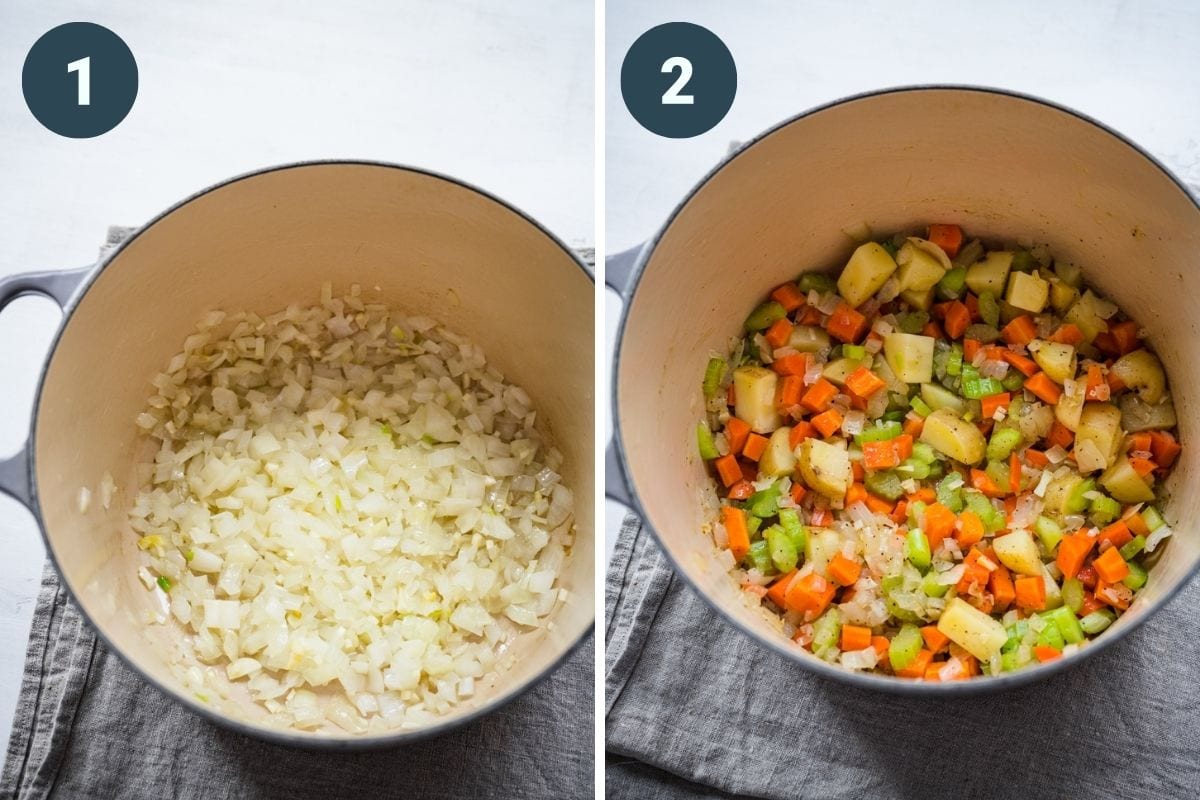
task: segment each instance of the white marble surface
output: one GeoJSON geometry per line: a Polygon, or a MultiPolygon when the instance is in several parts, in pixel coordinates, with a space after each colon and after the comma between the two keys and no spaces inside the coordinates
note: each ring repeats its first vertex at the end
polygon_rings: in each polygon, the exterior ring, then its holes
{"type": "MultiPolygon", "coordinates": [[[[637,244],[653,233],[685,193],[725,154],[730,141],[743,141],[799,111],[846,95],[888,86],[919,83],[963,83],[999,86],[1046,97],[1086,112],[1125,133],[1160,157],[1192,184],[1200,181],[1200,4],[1187,0],[1159,0],[1133,3],[1116,0],[1014,0],[1005,3],[865,0],[855,3],[785,3],[754,0],[732,3],[717,0],[608,0],[606,35],[606,250],[611,254],[637,244]],[[618,89],[621,60],[635,39],[654,25],[676,20],[696,22],[715,32],[729,46],[738,67],[739,90],[728,116],[710,132],[686,141],[660,138],[641,128],[626,111],[618,89]]],[[[606,539],[610,552],[623,511],[610,501],[606,513],[606,539]]],[[[606,318],[610,353],[620,301],[609,291],[606,318]]]]}
{"type": "MultiPolygon", "coordinates": [[[[513,5],[474,0],[376,0],[351,4],[218,0],[203,3],[87,2],[83,0],[6,3],[0,24],[0,274],[90,264],[110,223],[136,225],[195,190],[249,169],[300,159],[352,156],[409,163],[450,173],[495,192],[537,218],[572,245],[594,244],[593,173],[594,115],[594,6],[586,0],[527,0],[513,5]],[[130,116],[115,131],[93,140],[73,141],[48,133],[30,115],[20,94],[20,71],[27,50],[41,34],[61,22],[94,20],[124,37],[140,63],[140,94],[130,116]]],[[[23,506],[0,494],[0,689],[0,739],[11,718],[44,550],[34,524],[23,506]]],[[[59,315],[51,301],[24,297],[0,313],[0,455],[13,452],[25,436],[37,373],[59,315]]]]}

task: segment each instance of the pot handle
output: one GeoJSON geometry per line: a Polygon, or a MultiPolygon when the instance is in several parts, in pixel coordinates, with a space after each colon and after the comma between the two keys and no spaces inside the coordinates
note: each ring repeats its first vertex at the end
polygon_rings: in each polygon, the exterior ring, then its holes
{"type": "MultiPolygon", "coordinates": [[[[0,277],[0,313],[11,302],[17,298],[29,294],[39,294],[54,300],[63,310],[67,308],[76,291],[93,269],[94,264],[79,269],[54,271],[32,272],[0,277]]],[[[33,505],[31,481],[30,442],[28,438],[17,453],[9,457],[0,459],[0,491],[16,499],[32,511],[33,505]]]]}
{"type": "Polygon", "coordinates": [[[605,282],[607,286],[615,291],[624,301],[628,301],[635,267],[644,245],[637,246],[605,258],[605,282]]]}

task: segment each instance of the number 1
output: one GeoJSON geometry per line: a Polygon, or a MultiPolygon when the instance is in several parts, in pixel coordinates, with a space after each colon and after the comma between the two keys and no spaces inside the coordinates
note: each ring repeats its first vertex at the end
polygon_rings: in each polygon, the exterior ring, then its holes
{"type": "Polygon", "coordinates": [[[86,106],[90,105],[90,57],[85,57],[72,62],[67,65],[67,73],[78,72],[78,83],[77,104],[81,106],[86,106]]]}
{"type": "Polygon", "coordinates": [[[677,79],[662,97],[662,104],[694,104],[694,97],[690,95],[684,95],[678,94],[687,84],[690,80],[693,70],[691,63],[688,59],[680,56],[668,58],[662,66],[661,72],[669,73],[679,69],[679,75],[677,79]]]}

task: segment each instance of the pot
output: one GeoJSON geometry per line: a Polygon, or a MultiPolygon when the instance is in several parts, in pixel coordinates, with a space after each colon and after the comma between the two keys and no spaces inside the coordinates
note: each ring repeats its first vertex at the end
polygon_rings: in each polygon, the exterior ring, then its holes
{"type": "Polygon", "coordinates": [[[608,492],[640,513],[679,574],[728,621],[767,648],[822,676],[866,688],[909,694],[963,694],[1015,686],[1073,668],[1126,635],[1171,599],[1200,566],[1200,493],[1179,491],[1200,468],[1200,449],[1187,445],[1167,485],[1165,515],[1176,531],[1133,606],[1096,641],[1063,659],[1001,676],[943,683],[852,673],[823,662],[783,636],[771,612],[744,604],[739,589],[719,565],[711,538],[700,531],[708,516],[699,499],[710,478],[695,449],[694,426],[704,414],[700,383],[710,351],[722,351],[767,290],[806,271],[843,265],[853,247],[843,231],[866,222],[874,232],[910,230],[929,222],[958,223],[974,237],[1012,241],[1021,237],[1048,244],[1056,255],[1083,266],[1090,282],[1142,324],[1167,369],[1185,444],[1200,434],[1200,399],[1187,388],[1200,386],[1200,338],[1197,327],[1200,275],[1193,267],[1200,246],[1200,208],[1176,176],[1130,140],[1080,113],[1036,98],[985,88],[928,86],[895,89],[855,96],[806,112],[758,136],[710,173],[681,203],[645,247],[617,256],[608,265],[609,280],[625,298],[614,367],[614,442],[606,455],[608,492]]]}
{"type": "Polygon", "coordinates": [[[35,273],[0,279],[0,309],[20,294],[39,293],[55,299],[65,312],[41,374],[29,439],[20,453],[0,463],[0,489],[24,503],[38,520],[51,558],[71,596],[108,646],[151,684],[207,718],[266,740],[336,749],[401,743],[449,730],[498,707],[534,684],[567,656],[593,626],[593,285],[586,268],[567,247],[529,217],[479,189],[441,175],[390,164],[340,161],[290,165],[239,176],[188,198],[145,225],[94,267],[68,272],[35,273]],[[478,684],[476,696],[425,728],[357,737],[337,729],[307,733],[270,727],[265,711],[246,700],[201,702],[183,688],[164,655],[176,649],[183,630],[170,625],[144,625],[142,616],[152,599],[136,577],[140,557],[125,518],[138,484],[133,473],[139,435],[133,420],[152,390],[149,381],[166,364],[207,310],[218,308],[273,312],[293,303],[312,304],[326,280],[342,291],[357,282],[377,301],[413,313],[427,314],[486,347],[489,361],[527,390],[559,449],[565,454],[564,478],[579,499],[577,544],[561,579],[571,599],[552,613],[553,629],[525,635],[514,642],[515,667],[478,684]],[[96,500],[81,514],[77,500],[83,486],[95,489],[105,471],[115,477],[119,492],[107,513],[96,500]]]}

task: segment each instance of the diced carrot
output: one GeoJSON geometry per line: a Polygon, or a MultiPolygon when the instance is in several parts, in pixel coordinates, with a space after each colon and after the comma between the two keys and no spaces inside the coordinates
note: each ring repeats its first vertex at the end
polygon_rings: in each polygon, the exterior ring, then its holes
{"type": "Polygon", "coordinates": [[[954,535],[961,548],[968,548],[982,540],[985,532],[983,523],[980,517],[972,511],[964,511],[960,516],[961,525],[954,535]]]}
{"type": "Polygon", "coordinates": [[[866,411],[868,406],[868,402],[867,398],[861,397],[853,391],[847,386],[842,388],[844,392],[850,399],[850,403],[852,408],[857,410],[866,411]]]}
{"type": "Polygon", "coordinates": [[[991,361],[1003,361],[1004,353],[1008,352],[1007,348],[996,345],[985,345],[982,347],[985,359],[991,361]]]}
{"type": "Polygon", "coordinates": [[[846,343],[853,343],[860,339],[867,329],[868,322],[866,317],[847,304],[841,303],[835,310],[826,324],[826,329],[832,337],[846,343]]]}
{"type": "Polygon", "coordinates": [[[1139,457],[1130,457],[1129,462],[1138,475],[1144,478],[1155,470],[1157,467],[1156,463],[1147,458],[1139,457]]]}
{"type": "Polygon", "coordinates": [[[785,598],[785,607],[789,610],[802,613],[806,620],[814,619],[822,614],[828,607],[834,598],[837,588],[833,583],[817,573],[812,572],[794,580],[787,590],[785,598]]]}
{"type": "Polygon", "coordinates": [[[1038,372],[1026,380],[1024,387],[1046,403],[1053,405],[1058,402],[1062,394],[1062,388],[1042,372],[1038,372]]]}
{"type": "Polygon", "coordinates": [[[949,638],[938,629],[936,625],[926,625],[920,629],[922,637],[928,650],[935,654],[939,652],[949,644],[949,638]]]}
{"type": "Polygon", "coordinates": [[[912,436],[905,433],[891,440],[896,450],[898,457],[902,461],[912,456],[914,440],[912,436]]]}
{"type": "Polygon", "coordinates": [[[939,503],[935,502],[928,505],[924,512],[924,531],[929,541],[931,550],[936,550],[945,538],[954,532],[956,520],[955,514],[949,508],[939,503]]]}
{"type": "Polygon", "coordinates": [[[1128,449],[1132,452],[1140,452],[1147,453],[1151,452],[1152,442],[1152,438],[1150,432],[1143,431],[1138,433],[1129,434],[1130,445],[1128,449]]]}
{"type": "Polygon", "coordinates": [[[1074,440],[1074,433],[1068,428],[1056,419],[1053,423],[1049,432],[1046,437],[1046,442],[1051,446],[1059,446],[1065,449],[1070,448],[1074,440]]]}
{"type": "Polygon", "coordinates": [[[972,362],[982,345],[980,341],[968,338],[963,340],[964,361],[968,362],[972,362]]]}
{"type": "Polygon", "coordinates": [[[1128,600],[1120,593],[1114,590],[1112,584],[1098,577],[1096,587],[1094,593],[1095,597],[1100,601],[1115,608],[1122,610],[1128,607],[1128,600]]]}
{"type": "Polygon", "coordinates": [[[945,666],[947,662],[943,661],[931,661],[926,667],[923,677],[925,681],[938,682],[942,680],[941,671],[945,666]]]}
{"type": "Polygon", "coordinates": [[[741,561],[749,551],[750,543],[745,513],[742,509],[731,506],[723,506],[721,510],[723,523],[728,535],[729,549],[736,561],[741,561]]]}
{"type": "Polygon", "coordinates": [[[789,447],[793,449],[806,439],[814,437],[816,433],[815,427],[809,421],[798,421],[791,429],[789,435],[789,447]]]}
{"type": "Polygon", "coordinates": [[[926,669],[932,661],[933,653],[923,648],[912,661],[902,669],[895,672],[898,677],[918,678],[924,678],[926,669]]]}
{"type": "Polygon", "coordinates": [[[740,480],[728,489],[727,497],[732,500],[744,500],[749,498],[755,491],[752,483],[745,480],[740,480]]]}
{"type": "Polygon", "coordinates": [[[984,470],[975,469],[971,469],[970,472],[971,485],[976,489],[982,492],[988,497],[1002,497],[1007,491],[1000,488],[984,470]]]}
{"type": "Polygon", "coordinates": [[[1106,331],[1097,334],[1094,338],[1092,344],[1103,353],[1110,356],[1115,357],[1119,355],[1119,348],[1112,334],[1106,330],[1106,331]]]}
{"type": "Polygon", "coordinates": [[[785,376],[804,376],[807,371],[808,362],[808,358],[807,354],[789,354],[774,360],[771,365],[772,369],[777,373],[785,376]]]}
{"type": "Polygon", "coordinates": [[[947,305],[944,326],[945,331],[951,339],[961,339],[971,322],[971,315],[966,305],[957,300],[951,302],[947,305]]]}
{"type": "Polygon", "coordinates": [[[1014,319],[1000,331],[1000,335],[1007,343],[1017,345],[1026,345],[1037,336],[1037,327],[1031,316],[1023,315],[1014,319]]]}
{"type": "Polygon", "coordinates": [[[910,412],[905,418],[903,424],[903,433],[915,439],[920,436],[923,430],[924,420],[925,419],[914,413],[910,412]]]}
{"type": "Polygon", "coordinates": [[[862,460],[853,460],[851,462],[852,480],[862,482],[865,478],[866,472],[861,461],[862,460]]]}
{"type": "Polygon", "coordinates": [[[742,474],[742,479],[753,482],[758,479],[758,467],[756,463],[745,460],[740,460],[739,464],[742,474]]]}
{"type": "Polygon", "coordinates": [[[782,305],[786,312],[790,313],[806,303],[806,295],[801,291],[796,283],[789,282],[777,287],[771,294],[771,298],[782,305]]]}
{"type": "Polygon", "coordinates": [[[927,504],[936,502],[936,492],[928,486],[919,488],[914,492],[906,496],[910,502],[923,502],[927,504]]]}
{"type": "Polygon", "coordinates": [[[878,497],[872,494],[868,494],[866,501],[867,508],[875,513],[888,516],[892,513],[894,507],[893,504],[885,499],[878,497]]]}
{"type": "Polygon", "coordinates": [[[1135,535],[1148,536],[1150,533],[1148,526],[1140,512],[1133,511],[1125,516],[1122,521],[1126,524],[1131,534],[1135,535]]]}
{"type": "Polygon", "coordinates": [[[1125,520],[1118,520],[1100,530],[1097,539],[1098,542],[1110,542],[1114,548],[1120,548],[1130,541],[1133,537],[1133,533],[1125,520]]]}
{"type": "Polygon", "coordinates": [[[1113,338],[1118,354],[1124,355],[1138,348],[1137,324],[1132,321],[1125,321],[1109,327],[1109,333],[1113,338]]]}
{"type": "Polygon", "coordinates": [[[768,438],[756,433],[751,433],[744,446],[742,452],[743,457],[753,461],[758,461],[765,450],[768,443],[768,438]]]}
{"type": "Polygon", "coordinates": [[[1003,360],[1019,371],[1027,377],[1034,375],[1040,370],[1035,361],[1010,350],[1005,350],[1002,355],[1003,360]]]}
{"type": "Polygon", "coordinates": [[[1092,565],[1096,570],[1099,578],[1110,584],[1123,580],[1129,573],[1128,565],[1120,553],[1118,547],[1110,547],[1093,560],[1092,565]]]}
{"type": "Polygon", "coordinates": [[[807,490],[803,484],[796,480],[791,486],[790,495],[794,503],[799,504],[803,499],[807,492],[807,490]]]}
{"type": "Polygon", "coordinates": [[[885,382],[865,366],[861,366],[849,375],[845,381],[846,387],[859,397],[868,398],[886,386],[885,382]]]}
{"type": "Polygon", "coordinates": [[[962,244],[963,236],[961,228],[954,224],[939,224],[930,224],[928,240],[939,246],[951,258],[956,256],[962,244]]]}
{"type": "Polygon", "coordinates": [[[788,341],[792,331],[793,327],[792,323],[785,317],[774,321],[764,334],[765,339],[770,346],[775,349],[783,347],[788,341]]]}
{"type": "Polygon", "coordinates": [[[727,386],[726,393],[726,406],[734,406],[736,401],[734,384],[732,382],[727,386]]]}
{"type": "Polygon", "coordinates": [[[750,425],[737,417],[730,417],[726,424],[725,431],[725,435],[730,448],[730,453],[735,455],[741,452],[748,438],[751,431],[750,425]]]}
{"type": "Polygon", "coordinates": [[[871,628],[844,624],[841,629],[841,636],[840,649],[844,651],[857,651],[866,649],[872,646],[872,633],[871,628]]]}
{"type": "Polygon", "coordinates": [[[877,659],[882,660],[887,653],[890,646],[890,641],[884,636],[873,636],[871,639],[871,645],[875,650],[877,655],[877,659]]]}
{"type": "Polygon", "coordinates": [[[767,592],[766,597],[772,600],[778,606],[782,608],[785,607],[785,600],[788,587],[797,574],[799,569],[795,569],[773,582],[767,592]]]}
{"type": "Polygon", "coordinates": [[[996,570],[992,571],[989,578],[989,590],[992,594],[996,608],[1002,611],[1006,610],[1016,599],[1015,586],[1010,572],[1004,565],[999,565],[996,570]]]}
{"type": "Polygon", "coordinates": [[[1096,598],[1094,593],[1086,592],[1080,608],[1078,612],[1078,616],[1082,617],[1102,608],[1105,604],[1096,598]]]}
{"type": "Polygon", "coordinates": [[[735,456],[731,453],[713,460],[713,463],[724,486],[730,487],[743,479],[742,471],[735,456]]]}
{"type": "Polygon", "coordinates": [[[941,327],[936,321],[931,320],[922,327],[921,335],[940,340],[946,338],[941,327]]]}
{"type": "Polygon", "coordinates": [[[1074,578],[1080,571],[1087,556],[1096,544],[1097,540],[1089,535],[1086,530],[1080,530],[1074,534],[1066,536],[1060,542],[1056,559],[1056,563],[1065,577],[1074,578]]]}
{"type": "Polygon", "coordinates": [[[1007,409],[1011,401],[1011,394],[1007,392],[988,396],[981,399],[982,418],[987,419],[994,419],[997,410],[1001,408],[1007,409]]]}
{"type": "Polygon", "coordinates": [[[978,296],[968,291],[964,301],[972,321],[977,321],[981,320],[981,312],[980,312],[978,296]]]}
{"type": "Polygon", "coordinates": [[[1151,436],[1151,451],[1155,461],[1159,467],[1166,468],[1171,466],[1183,448],[1171,433],[1166,431],[1152,431],[1151,436]]]}
{"type": "Polygon", "coordinates": [[[1009,489],[1012,494],[1018,494],[1021,489],[1022,467],[1018,454],[1014,452],[1010,455],[1009,462],[1009,489]]]}
{"type": "Polygon", "coordinates": [[[1044,578],[1040,576],[1023,576],[1015,579],[1015,601],[1018,607],[1026,610],[1037,611],[1044,610],[1046,601],[1046,590],[1044,578]]]}
{"type": "Polygon", "coordinates": [[[802,376],[788,375],[779,380],[776,398],[776,406],[780,409],[788,409],[800,404],[804,391],[804,384],[802,376]]]}
{"type": "Polygon", "coordinates": [[[1062,651],[1049,645],[1035,645],[1033,648],[1033,654],[1039,663],[1043,663],[1055,660],[1062,656],[1062,651]]]}
{"type": "Polygon", "coordinates": [[[1105,377],[1112,393],[1119,392],[1125,388],[1125,384],[1119,378],[1116,373],[1110,370],[1105,377]]]}
{"type": "Polygon", "coordinates": [[[830,509],[824,506],[817,506],[811,511],[809,521],[812,526],[817,527],[827,527],[832,521],[832,514],[830,509]]]}
{"type": "Polygon", "coordinates": [[[838,393],[837,387],[829,381],[822,377],[810,386],[801,399],[801,405],[810,410],[818,413],[827,409],[831,401],[838,393]]]}
{"type": "Polygon", "coordinates": [[[898,525],[902,524],[906,518],[907,512],[908,501],[902,499],[896,503],[890,516],[891,520],[898,525]]]}
{"type": "Polygon", "coordinates": [[[847,489],[845,497],[845,504],[847,507],[860,502],[865,503],[868,493],[863,484],[855,482],[851,482],[847,489]]]}
{"type": "Polygon", "coordinates": [[[1049,460],[1043,451],[1038,450],[1031,448],[1027,448],[1023,453],[1026,462],[1031,466],[1038,469],[1043,469],[1049,465],[1049,460]]]}
{"type": "Polygon", "coordinates": [[[891,469],[899,465],[901,461],[896,448],[892,441],[872,441],[863,443],[862,447],[863,457],[862,461],[865,468],[871,470],[884,470],[891,469]]]}
{"type": "Polygon", "coordinates": [[[843,415],[835,409],[831,408],[812,418],[811,422],[823,436],[827,438],[833,435],[840,427],[843,421],[843,415]]]}
{"type": "Polygon", "coordinates": [[[800,325],[813,326],[821,325],[823,316],[819,309],[813,306],[804,306],[796,323],[800,325]]]}
{"type": "Polygon", "coordinates": [[[1083,342],[1085,337],[1080,329],[1072,323],[1063,323],[1053,332],[1049,338],[1050,341],[1074,346],[1083,342]]]}
{"type": "Polygon", "coordinates": [[[1095,363],[1090,363],[1087,368],[1087,375],[1085,385],[1085,400],[1101,401],[1108,400],[1109,388],[1105,381],[1103,372],[1101,366],[1095,363]]]}

